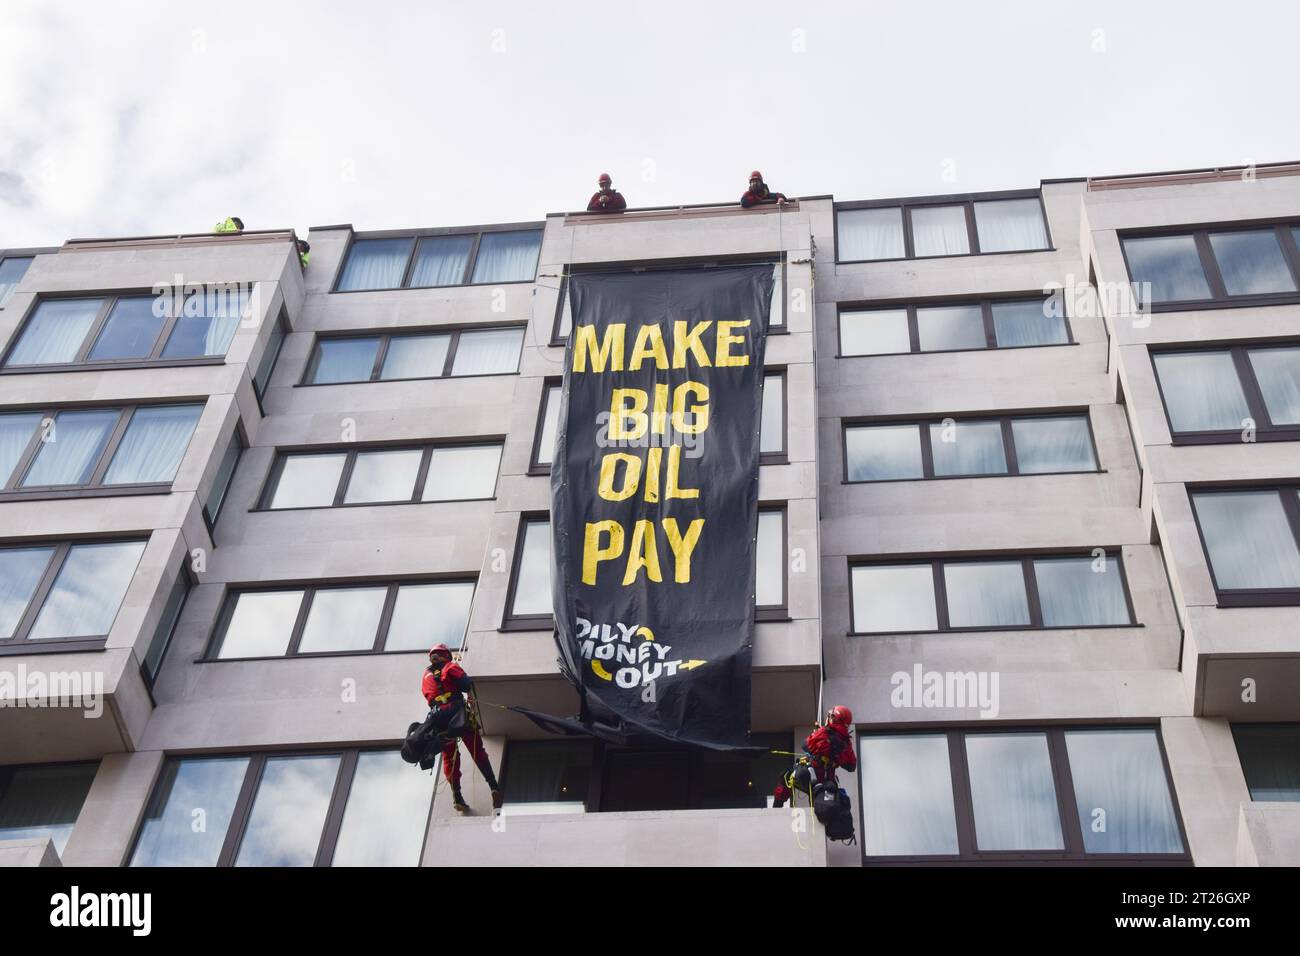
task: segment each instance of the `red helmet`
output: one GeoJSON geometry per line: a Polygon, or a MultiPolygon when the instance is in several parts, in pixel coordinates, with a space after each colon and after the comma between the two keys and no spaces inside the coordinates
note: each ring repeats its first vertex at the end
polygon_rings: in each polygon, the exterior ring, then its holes
{"type": "Polygon", "coordinates": [[[598,179],[598,184],[607,184],[612,182],[610,175],[607,173],[601,173],[598,179]]]}
{"type": "Polygon", "coordinates": [[[852,711],[847,707],[842,705],[838,705],[831,710],[829,716],[829,722],[833,724],[838,724],[848,726],[853,723],[853,718],[852,711]]]}
{"type": "Polygon", "coordinates": [[[756,179],[762,181],[763,177],[760,171],[755,170],[750,173],[749,179],[752,180],[756,179]]]}
{"type": "Polygon", "coordinates": [[[452,653],[449,647],[444,643],[440,643],[431,648],[428,655],[431,661],[435,655],[445,655],[449,660],[452,656],[452,653]]]}

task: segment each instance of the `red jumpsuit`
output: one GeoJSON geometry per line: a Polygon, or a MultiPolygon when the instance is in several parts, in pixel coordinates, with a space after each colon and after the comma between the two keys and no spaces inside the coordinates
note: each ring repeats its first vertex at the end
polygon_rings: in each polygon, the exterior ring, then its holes
{"type": "Polygon", "coordinates": [[[789,201],[784,194],[771,191],[764,183],[760,188],[761,192],[756,192],[753,188],[749,189],[742,195],[740,203],[743,208],[750,208],[756,205],[773,203],[779,200],[789,201]]]}
{"type": "Polygon", "coordinates": [[[588,204],[587,211],[608,212],[626,210],[626,202],[623,196],[616,190],[611,190],[609,194],[605,194],[599,191],[594,194],[588,204]],[[602,205],[601,198],[607,198],[602,205]]]}
{"type": "MultiPolygon", "coordinates": [[[[455,697],[471,689],[472,683],[461,666],[453,661],[444,665],[439,672],[432,665],[424,671],[422,682],[422,693],[431,709],[445,710],[457,705],[455,697]]],[[[469,716],[469,730],[462,736],[472,757],[492,791],[499,788],[472,711],[469,716]]],[[[461,774],[457,737],[448,737],[445,742],[442,751],[442,763],[444,775],[452,787],[454,793],[459,794],[461,774]]]]}
{"type": "MultiPolygon", "coordinates": [[[[857,764],[856,757],[846,725],[832,723],[815,729],[805,740],[804,749],[810,755],[808,762],[819,783],[825,783],[830,779],[834,768],[841,768],[849,772],[856,772],[857,764]]],[[[774,790],[775,806],[780,807],[792,795],[784,780],[774,790]]]]}

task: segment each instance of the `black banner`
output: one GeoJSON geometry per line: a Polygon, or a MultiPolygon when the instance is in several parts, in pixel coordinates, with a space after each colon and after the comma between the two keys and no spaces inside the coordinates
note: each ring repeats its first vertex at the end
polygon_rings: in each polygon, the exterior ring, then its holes
{"type": "Polygon", "coordinates": [[[759,450],[765,337],[773,285],[773,266],[765,265],[571,276],[573,330],[566,355],[563,400],[551,479],[555,617],[562,665],[583,696],[583,725],[603,727],[609,739],[628,739],[640,734],[719,749],[747,748],[750,711],[759,450]]]}

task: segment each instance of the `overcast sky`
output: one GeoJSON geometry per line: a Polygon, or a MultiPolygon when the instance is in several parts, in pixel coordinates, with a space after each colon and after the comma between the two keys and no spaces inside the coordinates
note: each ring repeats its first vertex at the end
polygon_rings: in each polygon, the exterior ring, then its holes
{"type": "Polygon", "coordinates": [[[608,170],[633,206],[736,200],[754,166],[781,192],[852,199],[1029,187],[1043,179],[1300,159],[1295,50],[1300,8],[1293,0],[1214,2],[830,2],[471,2],[331,2],[101,3],[4,0],[0,39],[0,248],[57,244],[68,238],[202,231],[232,213],[254,230],[340,223],[375,229],[530,220],[585,204],[599,172],[608,170]]]}

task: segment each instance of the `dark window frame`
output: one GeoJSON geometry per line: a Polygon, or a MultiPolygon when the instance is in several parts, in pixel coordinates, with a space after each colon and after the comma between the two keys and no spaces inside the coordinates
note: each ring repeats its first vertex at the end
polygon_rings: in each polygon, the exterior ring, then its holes
{"type": "Polygon", "coordinates": [[[250,375],[259,409],[265,416],[264,400],[287,337],[290,333],[287,309],[283,306],[274,321],[274,325],[267,346],[259,360],[257,368],[250,375]],[[266,374],[266,380],[259,387],[258,380],[264,369],[266,374]]]}
{"type": "Polygon", "coordinates": [[[554,613],[542,615],[515,615],[513,610],[523,558],[525,536],[528,524],[537,523],[546,524],[549,533],[551,518],[548,512],[531,511],[521,513],[517,522],[509,580],[501,623],[498,630],[503,632],[512,631],[552,631],[555,626],[554,613]]]}
{"type": "Polygon", "coordinates": [[[340,260],[330,287],[330,294],[345,294],[422,289],[477,287],[488,288],[500,285],[515,285],[535,282],[540,264],[540,254],[545,232],[545,222],[500,224],[466,227],[448,227],[409,231],[352,232],[340,260]],[[527,279],[482,283],[472,282],[482,238],[486,233],[533,232],[538,235],[538,258],[533,277],[527,279]],[[403,270],[401,282],[398,286],[369,289],[338,289],[355,243],[371,239],[411,239],[411,245],[403,270]],[[409,286],[409,282],[422,240],[471,237],[471,245],[461,282],[437,286],[409,286]]]}
{"type": "MultiPolygon", "coordinates": [[[[393,752],[393,746],[345,746],[319,749],[249,751],[226,753],[168,754],[152,786],[144,813],[137,823],[123,865],[128,866],[138,849],[146,822],[162,810],[166,794],[160,785],[172,767],[186,761],[240,757],[247,757],[248,761],[216,864],[217,869],[233,866],[247,831],[247,826],[268,760],[279,758],[336,756],[340,758],[313,866],[330,867],[332,863],[360,757],[364,754],[393,752]]],[[[435,790],[431,787],[424,831],[420,843],[421,851],[417,865],[422,864],[424,843],[427,839],[435,790]]]]}
{"type": "MultiPolygon", "coordinates": [[[[882,726],[857,730],[859,740],[874,736],[944,736],[947,741],[954,813],[959,849],[957,856],[919,855],[868,856],[864,834],[860,855],[862,866],[959,866],[1044,864],[1048,865],[1111,866],[1118,864],[1141,866],[1192,866],[1188,838],[1163,739],[1158,724],[1129,723],[1092,725],[1020,724],[1002,722],[976,726],[920,728],[882,726]],[[1177,854],[1126,854],[1088,853],[1085,849],[1065,737],[1067,731],[1146,731],[1153,732],[1160,752],[1165,780],[1183,850],[1177,854]],[[965,742],[967,736],[1002,732],[1046,735],[1064,849],[1036,851],[978,850],[965,742]]],[[[858,776],[858,808],[864,806],[864,769],[858,776]]],[[[854,811],[860,824],[862,818],[860,809],[854,811]]]]}
{"type": "Polygon", "coordinates": [[[1046,211],[1041,189],[1029,189],[982,193],[974,193],[878,200],[833,202],[834,223],[835,264],[849,264],[929,260],[994,255],[1010,255],[1056,251],[1050,223],[1046,211]],[[1038,199],[1047,245],[1041,249],[980,251],[974,203],[1024,199],[1038,199]],[[839,213],[843,211],[894,208],[900,209],[904,247],[904,256],[882,259],[861,259],[849,260],[840,258],[839,213]],[[914,238],[911,219],[911,210],[918,207],[941,207],[946,206],[963,206],[970,252],[925,256],[914,256],[914,238]]]}
{"type": "Polygon", "coordinates": [[[1068,407],[1049,411],[1037,410],[1030,413],[1005,412],[988,414],[966,413],[935,418],[855,417],[842,419],[840,431],[841,468],[841,484],[848,485],[889,483],[911,481],[932,481],[980,478],[1035,477],[1104,474],[1107,470],[1102,465],[1089,408],[1068,407]],[[1082,417],[1087,425],[1090,445],[1096,468],[1084,470],[1020,473],[1019,459],[1014,440],[1013,423],[1017,421],[1082,417]],[[886,425],[918,427],[919,433],[923,475],[915,477],[880,479],[849,479],[848,433],[851,429],[886,425]],[[980,473],[953,475],[938,475],[934,473],[933,447],[929,439],[929,427],[942,424],[948,418],[958,423],[999,422],[1008,471],[1001,473],[980,473]]]}
{"type": "Polygon", "coordinates": [[[335,508],[382,507],[397,505],[453,503],[495,500],[501,477],[499,461],[491,495],[476,498],[432,499],[425,501],[422,497],[429,473],[434,450],[442,449],[489,446],[504,448],[504,436],[478,436],[465,439],[447,439],[418,443],[399,442],[362,444],[352,443],[277,448],[255,505],[250,513],[316,510],[335,508]],[[423,452],[412,495],[403,500],[370,502],[348,502],[344,500],[358,455],[369,452],[418,451],[423,452]],[[345,458],[331,504],[285,508],[270,507],[287,459],[294,457],[320,454],[344,454],[345,458]]]}
{"type": "Polygon", "coordinates": [[[1255,484],[1228,484],[1216,482],[1204,484],[1189,484],[1186,489],[1206,569],[1214,588],[1218,608],[1300,606],[1300,589],[1272,588],[1226,589],[1219,585],[1195,500],[1197,494],[1223,492],[1277,492],[1290,530],[1300,548],[1300,484],[1290,482],[1255,484]]]}
{"type": "Polygon", "coordinates": [[[1247,404],[1250,415],[1255,424],[1254,442],[1300,441],[1300,424],[1279,426],[1272,423],[1262,389],[1249,358],[1249,352],[1276,348],[1300,348],[1300,341],[1251,341],[1239,340],[1215,345],[1210,344],[1154,346],[1148,349],[1149,358],[1172,443],[1176,445],[1241,444],[1243,428],[1224,430],[1177,431],[1174,425],[1156,361],[1158,356],[1221,353],[1228,353],[1247,404]]]}
{"type": "MultiPolygon", "coordinates": [[[[105,485],[103,480],[137,411],[144,409],[187,406],[200,408],[200,413],[190,437],[191,443],[206,406],[206,400],[193,401],[177,400],[138,402],[107,405],[75,404],[29,409],[9,407],[3,410],[3,414],[34,414],[40,416],[40,421],[5,483],[0,486],[0,502],[169,493],[175,481],[132,483],[105,485]],[[21,486],[21,481],[34,463],[44,444],[43,438],[59,413],[79,411],[116,411],[118,415],[92,468],[87,483],[76,485],[21,486]]],[[[178,471],[189,451],[189,442],[177,466],[178,471]]]]}
{"type": "Polygon", "coordinates": [[[1060,298],[1060,312],[1066,335],[1066,342],[1025,345],[1001,345],[997,344],[993,306],[1037,301],[1045,302],[1058,297],[1060,293],[1049,295],[1037,293],[1013,293],[990,296],[970,297],[921,298],[838,302],[836,306],[836,359],[863,358],[879,359],[907,355],[937,355],[959,353],[977,353],[1038,348],[1057,348],[1078,345],[1063,297],[1060,298]],[[842,318],[844,313],[867,312],[906,311],[909,336],[909,350],[905,352],[875,353],[844,353],[842,341],[842,318]],[[982,316],[986,341],[985,347],[921,350],[917,312],[919,308],[980,307],[982,316]]]}
{"type": "MultiPolygon", "coordinates": [[[[533,476],[549,475],[554,462],[544,463],[539,460],[542,434],[552,390],[559,388],[558,401],[563,402],[563,377],[554,376],[543,379],[541,400],[535,424],[531,446],[528,475],[533,476]]],[[[557,440],[562,422],[557,422],[557,440]]]]}
{"type": "MultiPolygon", "coordinates": [[[[755,595],[755,620],[759,622],[781,622],[790,620],[789,609],[789,525],[788,502],[759,503],[757,512],[760,517],[756,520],[755,543],[754,551],[756,563],[758,559],[757,537],[758,531],[757,520],[761,520],[761,514],[780,514],[781,520],[782,593],[780,602],[776,604],[762,605],[757,604],[757,595],[755,595]]],[[[756,586],[758,570],[756,565],[755,574],[756,586]]]]}
{"type": "Polygon", "coordinates": [[[194,589],[199,583],[195,575],[191,572],[188,557],[180,562],[176,579],[168,589],[167,597],[164,601],[163,610],[165,612],[173,594],[178,587],[184,586],[185,592],[170,622],[160,619],[139,662],[140,675],[151,696],[159,674],[186,607],[193,594],[194,589]],[[150,672],[148,660],[155,646],[161,642],[161,649],[158,654],[155,668],[150,672]]]}
{"type": "Polygon", "coordinates": [[[763,380],[762,387],[766,390],[766,380],[769,376],[780,378],[782,391],[781,414],[781,448],[776,451],[762,452],[761,447],[761,413],[762,403],[760,399],[760,465],[777,464],[787,464],[789,460],[789,425],[788,421],[789,405],[789,379],[787,366],[765,366],[763,370],[763,380]]]}
{"type": "Polygon", "coordinates": [[[527,343],[526,324],[517,322],[481,326],[477,325],[403,329],[399,331],[381,329],[322,335],[317,334],[301,378],[295,386],[300,388],[379,383],[391,383],[451,379],[499,377],[519,374],[523,348],[527,343]],[[461,335],[465,333],[500,331],[522,329],[524,333],[514,371],[505,372],[476,373],[469,375],[453,375],[452,371],[461,335]],[[430,335],[448,335],[450,340],[440,375],[397,378],[380,378],[391,341],[396,338],[423,337],[430,335]],[[369,378],[346,381],[318,382],[311,381],[318,367],[320,354],[319,346],[322,341],[342,341],[355,339],[377,339],[377,347],[369,378]]]}
{"type": "Polygon", "coordinates": [[[1137,288],[1128,256],[1127,239],[1191,237],[1194,241],[1202,271],[1211,296],[1206,299],[1140,303],[1142,310],[1152,313],[1204,310],[1266,305],[1284,305],[1300,303],[1300,252],[1291,229],[1300,229],[1300,219],[1284,219],[1244,220],[1148,229],[1124,230],[1119,233],[1121,255],[1129,281],[1137,288]],[[1272,228],[1296,289],[1292,292],[1232,295],[1228,293],[1210,241],[1210,235],[1240,232],[1259,231],[1272,228]]]}
{"type": "MultiPolygon", "coordinates": [[[[0,656],[52,652],[96,650],[104,648],[109,634],[84,636],[34,639],[29,636],[73,547],[80,545],[119,544],[142,544],[147,551],[148,537],[126,537],[50,540],[43,539],[7,541],[0,545],[1,550],[49,547],[53,550],[14,629],[13,635],[0,641],[0,656]]],[[[123,602],[134,580],[134,576],[122,593],[113,616],[113,624],[121,612],[123,602]]],[[[138,563],[135,574],[139,574],[138,563]]]]}
{"type": "Polygon", "coordinates": [[[1104,547],[1106,559],[1114,561],[1119,574],[1129,621],[1121,624],[1087,624],[1043,625],[1041,598],[1034,568],[1035,560],[1059,558],[1094,558],[1093,550],[1050,549],[1039,551],[1018,551],[1006,553],[946,554],[927,556],[889,556],[851,557],[847,558],[850,620],[847,637],[872,638],[910,634],[929,634],[1043,631],[1104,630],[1145,627],[1137,618],[1121,547],[1104,547]],[[853,592],[853,575],[856,567],[903,566],[928,566],[931,570],[936,623],[935,629],[898,631],[859,631],[856,625],[856,604],[853,592]],[[987,625],[951,627],[944,572],[946,564],[983,564],[1016,562],[1020,565],[1030,623],[1025,625],[987,625]]]}
{"type": "MultiPolygon", "coordinates": [[[[422,653],[414,649],[386,650],[386,646],[399,590],[402,586],[437,584],[471,584],[474,588],[470,611],[478,589],[478,576],[460,573],[452,574],[350,579],[336,578],[296,582],[281,582],[271,585],[229,585],[203,652],[195,663],[221,663],[291,659],[304,659],[422,653]],[[386,592],[371,647],[367,649],[353,649],[322,651],[303,651],[299,649],[316,592],[358,588],[385,588],[386,592]],[[296,592],[302,593],[284,654],[247,657],[220,657],[220,651],[240,596],[245,594],[296,592]]],[[[467,614],[465,631],[468,635],[470,618],[467,614]]]]}
{"type": "Polygon", "coordinates": [[[174,296],[171,310],[163,322],[147,357],[120,359],[90,359],[89,354],[98,340],[118,300],[129,298],[157,297],[153,289],[49,294],[45,293],[37,295],[19,322],[9,343],[0,355],[0,375],[10,375],[105,369],[131,369],[226,365],[226,355],[164,358],[163,352],[179,320],[184,317],[184,304],[188,296],[174,296]],[[51,301],[79,300],[100,300],[100,306],[72,361],[64,362],[9,366],[9,360],[42,304],[51,301]]]}
{"type": "Polygon", "coordinates": [[[221,457],[218,461],[217,471],[214,475],[214,485],[203,500],[201,511],[204,521],[210,535],[212,534],[221,513],[229,497],[229,493],[241,460],[249,445],[241,422],[237,422],[229,442],[222,447],[221,457]],[[238,450],[229,475],[225,482],[218,500],[215,511],[210,510],[212,493],[216,488],[216,479],[219,478],[221,466],[232,446],[237,446],[238,450]]]}

